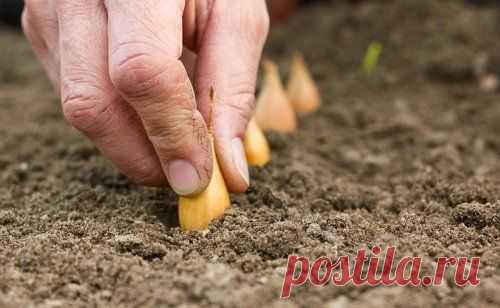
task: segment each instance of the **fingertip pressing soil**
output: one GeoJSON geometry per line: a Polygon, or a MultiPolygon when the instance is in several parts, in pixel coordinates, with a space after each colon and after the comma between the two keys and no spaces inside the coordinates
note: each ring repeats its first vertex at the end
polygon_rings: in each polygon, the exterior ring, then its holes
{"type": "Polygon", "coordinates": [[[299,133],[288,136],[268,134],[274,158],[266,168],[251,170],[252,186],[246,194],[232,195],[233,208],[205,232],[181,233],[176,214],[176,196],[169,190],[137,187],[117,172],[86,139],[65,123],[56,97],[20,33],[0,29],[0,134],[0,307],[157,307],[161,306],[218,307],[500,307],[500,137],[500,96],[494,82],[500,71],[500,47],[499,8],[490,2],[480,6],[458,1],[339,1],[313,4],[273,30],[264,55],[278,62],[285,77],[290,56],[296,49],[303,52],[320,87],[325,102],[317,114],[301,117],[299,133]],[[294,289],[291,298],[285,301],[279,299],[288,254],[300,254],[308,257],[354,255],[360,247],[395,245],[398,255],[422,256],[426,273],[437,256],[481,256],[480,286],[459,288],[448,275],[441,287],[317,287],[306,285],[294,289]],[[374,40],[384,45],[377,71],[366,77],[359,68],[366,48],[374,40]]]}

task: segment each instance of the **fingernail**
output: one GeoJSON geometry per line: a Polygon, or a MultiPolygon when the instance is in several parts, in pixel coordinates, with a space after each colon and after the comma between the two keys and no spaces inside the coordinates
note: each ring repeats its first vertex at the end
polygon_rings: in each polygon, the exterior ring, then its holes
{"type": "Polygon", "coordinates": [[[167,168],[167,175],[169,183],[172,188],[177,194],[182,195],[189,195],[194,193],[198,190],[201,181],[197,171],[193,165],[189,161],[183,160],[175,160],[168,163],[167,168]]]}
{"type": "Polygon", "coordinates": [[[242,140],[240,138],[236,138],[232,140],[232,147],[233,161],[236,166],[239,173],[242,178],[245,182],[248,187],[249,185],[249,172],[248,165],[242,140]]]}

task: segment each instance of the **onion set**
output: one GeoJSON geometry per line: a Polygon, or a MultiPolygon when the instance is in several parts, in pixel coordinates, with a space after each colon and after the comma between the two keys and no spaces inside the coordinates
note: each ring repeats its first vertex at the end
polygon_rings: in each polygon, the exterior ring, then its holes
{"type": "MultiPolygon", "coordinates": [[[[267,164],[271,158],[270,148],[263,131],[273,131],[281,133],[290,133],[297,130],[297,113],[309,113],[314,111],[321,105],[321,99],[319,91],[307,68],[302,55],[296,54],[292,59],[289,82],[285,91],[276,63],[269,60],[264,60],[262,66],[264,73],[262,88],[259,96],[256,101],[256,110],[254,116],[249,122],[244,138],[245,155],[250,166],[262,167],[267,164]]],[[[210,91],[210,114],[208,118],[210,145],[213,161],[213,173],[207,188],[199,194],[194,196],[180,196],[178,204],[178,213],[181,229],[187,231],[207,229],[212,221],[223,216],[226,209],[231,206],[230,196],[215,153],[214,140],[212,129],[212,114],[215,94],[213,88],[210,91]]]]}
{"type": "MultiPolygon", "coordinates": [[[[207,229],[210,222],[223,216],[226,209],[230,207],[231,203],[228,190],[216,156],[214,144],[214,139],[212,131],[211,114],[209,117],[209,128],[210,148],[212,152],[213,164],[213,173],[207,188],[199,194],[194,196],[180,196],[178,206],[178,213],[181,229],[185,231],[202,230],[207,229]]],[[[213,109],[214,95],[214,90],[210,89],[211,113],[213,109]]]]}
{"type": "Polygon", "coordinates": [[[321,103],[321,99],[319,91],[310,73],[305,64],[303,56],[298,53],[293,56],[290,72],[290,76],[287,88],[287,94],[294,109],[299,113],[309,113],[317,110],[321,103]]]}

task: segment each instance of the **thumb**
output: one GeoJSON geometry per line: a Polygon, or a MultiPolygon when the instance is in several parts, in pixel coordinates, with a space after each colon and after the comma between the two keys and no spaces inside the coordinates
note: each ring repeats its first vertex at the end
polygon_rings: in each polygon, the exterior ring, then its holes
{"type": "Polygon", "coordinates": [[[198,43],[198,59],[195,80],[199,109],[207,120],[212,107],[212,125],[215,141],[215,151],[225,179],[230,190],[234,192],[243,192],[249,187],[249,173],[243,144],[243,140],[247,125],[253,113],[255,97],[255,87],[258,68],[263,46],[268,33],[269,21],[265,1],[242,1],[222,0],[213,2],[208,14],[201,14],[209,17],[205,24],[204,34],[198,43]],[[215,91],[214,103],[211,108],[209,93],[212,86],[215,91]]]}

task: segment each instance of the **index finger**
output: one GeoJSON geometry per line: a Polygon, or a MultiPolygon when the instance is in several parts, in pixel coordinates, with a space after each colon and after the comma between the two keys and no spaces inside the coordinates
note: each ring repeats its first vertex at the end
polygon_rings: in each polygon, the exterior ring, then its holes
{"type": "Polygon", "coordinates": [[[208,132],[203,118],[197,109],[194,92],[186,71],[180,59],[183,46],[183,21],[184,1],[178,0],[173,1],[157,0],[127,1],[109,0],[105,2],[108,14],[109,66],[111,80],[119,92],[138,114],[141,119],[149,139],[155,149],[170,185],[178,194],[189,195],[202,191],[208,184],[211,174],[212,165],[208,139],[208,132]]]}

